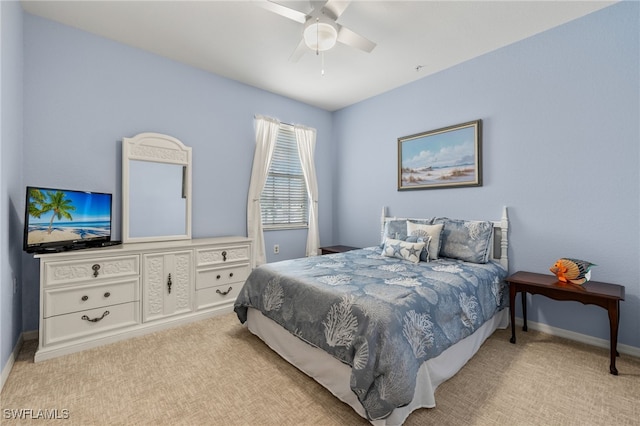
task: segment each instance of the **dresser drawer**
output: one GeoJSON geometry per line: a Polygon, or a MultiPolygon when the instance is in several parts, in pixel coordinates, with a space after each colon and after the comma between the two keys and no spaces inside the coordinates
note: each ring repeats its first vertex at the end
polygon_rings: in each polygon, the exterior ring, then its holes
{"type": "Polygon", "coordinates": [[[238,282],[243,283],[247,278],[250,272],[250,266],[247,264],[226,267],[214,268],[201,268],[196,271],[196,290],[218,286],[225,285],[238,282]]]}
{"type": "Polygon", "coordinates": [[[139,276],[140,272],[138,255],[130,256],[119,256],[77,260],[67,261],[45,262],[43,274],[44,285],[51,285],[68,284],[83,281],[102,281],[115,278],[139,276]]]}
{"type": "Polygon", "coordinates": [[[201,289],[196,291],[197,309],[201,309],[218,305],[228,304],[229,305],[233,305],[239,293],[243,286],[243,282],[236,282],[231,284],[227,284],[219,286],[201,289]]]}
{"type": "Polygon", "coordinates": [[[128,280],[120,280],[115,282],[94,284],[80,286],[55,288],[45,291],[44,300],[44,318],[112,305],[135,301],[139,300],[139,278],[133,278],[128,280]]]}
{"type": "Polygon", "coordinates": [[[237,262],[248,262],[250,253],[249,246],[247,245],[240,246],[227,246],[196,249],[196,267],[221,265],[226,263],[237,262]]]}
{"type": "Polygon", "coordinates": [[[135,325],[139,323],[139,302],[124,303],[126,304],[113,305],[105,307],[46,318],[44,321],[44,346],[68,340],[78,339],[89,335],[94,340],[99,333],[135,325]]]}

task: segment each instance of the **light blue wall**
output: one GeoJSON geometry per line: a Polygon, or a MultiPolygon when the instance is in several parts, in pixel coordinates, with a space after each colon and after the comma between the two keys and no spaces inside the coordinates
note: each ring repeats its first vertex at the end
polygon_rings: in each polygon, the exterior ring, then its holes
{"type": "Polygon", "coordinates": [[[19,1],[0,1],[0,150],[0,331],[0,370],[5,366],[22,330],[21,306],[22,300],[20,286],[14,294],[13,285],[14,276],[18,284],[21,280],[22,236],[21,226],[23,210],[23,194],[21,166],[22,162],[23,97],[22,93],[23,81],[22,76],[23,68],[22,64],[23,44],[22,10],[19,1]]]}
{"type": "MultiPolygon", "coordinates": [[[[334,238],[345,245],[364,246],[378,243],[380,209],[385,204],[393,215],[426,217],[445,216],[460,218],[499,218],[504,204],[510,208],[511,271],[526,270],[545,273],[558,257],[574,257],[596,262],[592,279],[626,285],[626,300],[622,302],[619,342],[640,348],[640,171],[639,3],[624,2],[421,80],[334,113],[334,131],[340,154],[336,157],[337,177],[334,238]],[[397,192],[397,137],[482,118],[483,122],[483,187],[397,192]]],[[[610,337],[606,310],[573,302],[556,302],[536,295],[528,312],[528,319],[604,339],[610,337]]]]}
{"type": "MultiPolygon", "coordinates": [[[[320,213],[320,241],[330,239],[332,227],[331,182],[331,151],[332,117],[328,112],[96,36],[25,13],[24,117],[25,123],[23,184],[115,193],[114,212],[120,212],[121,139],[142,132],[158,132],[174,136],[193,149],[193,237],[232,235],[246,235],[246,202],[255,142],[253,123],[254,114],[268,115],[289,123],[302,123],[317,129],[316,163],[320,196],[323,201],[320,213]]],[[[35,330],[38,325],[38,270],[36,261],[25,255],[25,319],[24,330],[35,330]]],[[[303,257],[305,252],[306,234],[287,232],[269,236],[284,251],[280,256],[303,257]]],[[[113,227],[116,237],[120,235],[120,218],[118,213],[113,227]]]]}
{"type": "MultiPolygon", "coordinates": [[[[38,267],[30,255],[20,255],[24,185],[47,185],[115,193],[114,211],[120,212],[120,140],[148,130],[176,136],[194,149],[193,237],[246,234],[246,197],[254,144],[252,117],[257,113],[318,128],[316,164],[319,179],[321,244],[372,245],[378,241],[380,207],[387,205],[393,215],[445,215],[464,218],[499,218],[503,204],[510,207],[512,270],[544,271],[560,256],[580,257],[597,263],[594,279],[626,284],[627,300],[622,303],[620,342],[640,348],[640,307],[640,203],[638,3],[625,2],[333,114],[28,14],[23,15],[16,3],[0,2],[2,46],[2,151],[0,175],[2,179],[0,333],[2,367],[20,332],[38,329],[38,267]],[[484,187],[402,192],[396,191],[397,137],[479,118],[484,120],[484,187]],[[22,295],[10,292],[12,271],[22,283],[22,295]]],[[[605,339],[608,333],[605,311],[595,307],[534,297],[529,319],[605,339]]],[[[297,230],[265,233],[268,262],[303,256],[306,232],[297,230]],[[272,255],[272,244],[280,244],[281,254],[272,255]]],[[[119,214],[113,226],[117,236],[120,231],[119,214]]]]}

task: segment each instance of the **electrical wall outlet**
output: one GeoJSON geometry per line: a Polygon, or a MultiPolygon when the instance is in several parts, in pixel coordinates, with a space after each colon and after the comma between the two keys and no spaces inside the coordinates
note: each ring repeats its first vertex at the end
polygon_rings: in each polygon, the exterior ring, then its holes
{"type": "Polygon", "coordinates": [[[280,250],[279,245],[277,244],[275,244],[273,248],[274,255],[275,254],[279,254],[280,250]]]}

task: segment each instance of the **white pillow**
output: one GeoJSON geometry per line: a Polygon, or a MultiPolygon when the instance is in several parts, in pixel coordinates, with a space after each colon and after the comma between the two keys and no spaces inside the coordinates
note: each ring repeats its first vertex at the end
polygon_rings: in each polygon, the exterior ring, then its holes
{"type": "Polygon", "coordinates": [[[424,242],[417,243],[405,242],[407,241],[386,238],[382,252],[384,256],[397,258],[410,261],[417,264],[420,260],[420,254],[425,246],[424,242]]]}
{"type": "Polygon", "coordinates": [[[421,237],[425,239],[430,238],[428,249],[429,256],[429,260],[437,260],[440,247],[440,237],[444,224],[428,225],[415,223],[408,221],[407,224],[407,235],[412,236],[421,237]]]}

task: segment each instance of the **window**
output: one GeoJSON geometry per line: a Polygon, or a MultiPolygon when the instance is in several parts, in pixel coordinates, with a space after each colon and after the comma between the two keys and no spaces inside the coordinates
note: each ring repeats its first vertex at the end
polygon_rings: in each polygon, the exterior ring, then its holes
{"type": "Polygon", "coordinates": [[[308,227],[308,193],[301,165],[294,130],[290,125],[281,125],[279,130],[267,179],[261,195],[261,206],[262,222],[264,229],[308,227]]]}

